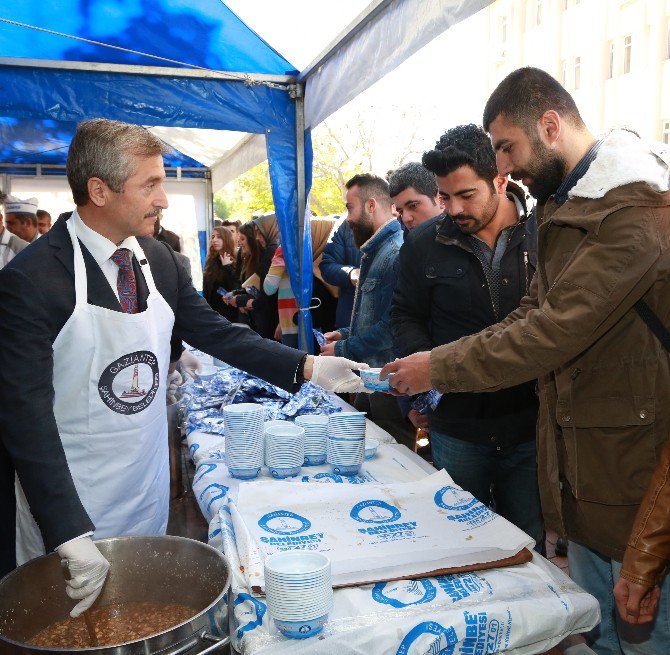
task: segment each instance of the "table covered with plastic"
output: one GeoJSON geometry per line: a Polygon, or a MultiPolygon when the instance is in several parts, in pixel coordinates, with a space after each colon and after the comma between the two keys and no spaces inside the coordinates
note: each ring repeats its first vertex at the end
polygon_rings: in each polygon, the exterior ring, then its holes
{"type": "MultiPolygon", "coordinates": [[[[234,517],[240,485],[249,483],[232,478],[225,464],[224,439],[214,421],[204,425],[193,422],[193,413],[201,409],[187,410],[185,418],[189,451],[196,466],[192,489],[209,526],[208,542],[226,555],[231,563],[232,579],[229,595],[231,638],[236,650],[247,655],[315,654],[352,655],[386,654],[397,655],[482,655],[495,652],[526,655],[545,652],[570,635],[590,630],[600,619],[597,601],[571,581],[563,572],[538,554],[522,565],[416,579],[374,583],[334,590],[334,605],[323,631],[310,639],[295,640],[284,637],[275,628],[262,595],[252,593],[244,572],[244,547],[236,536],[234,517]]],[[[419,481],[435,471],[430,465],[367,420],[368,435],[382,442],[375,457],[365,462],[358,476],[335,476],[328,465],[304,467],[296,477],[282,481],[288,498],[298,485],[326,484],[361,485],[419,481]]],[[[329,398],[313,401],[325,412],[352,409],[331,393],[329,398]]],[[[210,386],[190,390],[190,396],[221,394],[210,386]]],[[[264,468],[254,483],[273,480],[264,468]]],[[[270,419],[282,408],[272,404],[270,419]]]]}

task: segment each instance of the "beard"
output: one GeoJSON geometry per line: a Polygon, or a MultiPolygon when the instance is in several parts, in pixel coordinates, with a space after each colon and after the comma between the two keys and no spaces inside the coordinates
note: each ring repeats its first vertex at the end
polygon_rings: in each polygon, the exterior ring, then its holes
{"type": "Polygon", "coordinates": [[[372,217],[362,212],[356,223],[349,222],[350,228],[351,228],[356,246],[360,249],[362,245],[366,243],[374,234],[374,229],[372,221],[372,217]]]}
{"type": "Polygon", "coordinates": [[[458,229],[464,234],[472,235],[476,234],[488,225],[495,215],[499,206],[500,197],[492,190],[490,198],[482,209],[479,217],[469,214],[461,214],[451,217],[458,229]],[[457,222],[467,220],[467,222],[457,222]]]}
{"type": "Polygon", "coordinates": [[[566,175],[566,162],[560,157],[549,150],[539,139],[534,138],[531,147],[532,154],[530,162],[526,170],[514,171],[512,178],[519,181],[524,177],[529,177],[533,180],[528,186],[529,191],[540,205],[544,204],[550,196],[556,192],[566,175]]]}

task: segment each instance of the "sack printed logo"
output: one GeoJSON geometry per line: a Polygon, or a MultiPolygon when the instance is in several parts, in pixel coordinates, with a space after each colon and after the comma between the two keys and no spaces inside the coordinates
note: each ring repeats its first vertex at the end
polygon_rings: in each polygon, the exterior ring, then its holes
{"type": "Polygon", "coordinates": [[[437,592],[436,588],[429,580],[423,579],[418,580],[404,580],[393,582],[383,582],[375,584],[372,593],[372,599],[381,604],[386,604],[396,608],[400,608],[430,602],[435,599],[437,592]]]}
{"type": "Polygon", "coordinates": [[[436,493],[434,498],[435,502],[438,506],[448,510],[457,511],[464,511],[475,505],[479,501],[468,492],[456,487],[449,486],[445,486],[436,493]]]}
{"type": "Polygon", "coordinates": [[[261,528],[267,532],[280,535],[295,535],[306,531],[310,529],[311,523],[308,519],[287,510],[278,510],[267,514],[259,519],[258,524],[261,528]]]}
{"type": "Polygon", "coordinates": [[[456,513],[452,514],[448,514],[446,518],[450,521],[461,523],[466,530],[480,526],[494,520],[496,516],[493,512],[469,493],[459,488],[451,486],[444,486],[434,495],[434,502],[439,507],[456,513]]]}
{"type": "Polygon", "coordinates": [[[99,379],[98,390],[103,403],[113,411],[120,414],[129,415],[136,414],[147,408],[155,399],[159,385],[159,371],[157,357],[149,351],[138,351],[122,356],[105,367],[99,379]]]}
{"type": "Polygon", "coordinates": [[[401,518],[401,513],[397,508],[383,501],[377,500],[365,500],[355,505],[350,512],[350,517],[359,522],[380,524],[393,522],[401,518]]]}
{"type": "Polygon", "coordinates": [[[435,579],[442,590],[450,598],[452,602],[459,602],[468,597],[478,594],[492,596],[493,590],[489,582],[474,573],[467,573],[465,574],[455,574],[443,576],[437,576],[435,579]]]}
{"type": "Polygon", "coordinates": [[[458,639],[455,629],[451,626],[446,628],[436,622],[423,622],[414,627],[405,637],[401,643],[396,655],[453,655],[458,639]]]}
{"type": "Polygon", "coordinates": [[[458,655],[478,655],[482,653],[492,653],[507,649],[511,630],[511,620],[509,621],[503,643],[503,630],[500,622],[497,618],[489,620],[486,612],[473,613],[464,611],[465,635],[459,648],[458,655]]]}

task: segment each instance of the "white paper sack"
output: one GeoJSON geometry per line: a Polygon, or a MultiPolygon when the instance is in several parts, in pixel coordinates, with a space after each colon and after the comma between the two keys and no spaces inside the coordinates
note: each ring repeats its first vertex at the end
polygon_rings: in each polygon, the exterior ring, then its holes
{"type": "Polygon", "coordinates": [[[558,569],[536,554],[532,562],[521,566],[408,581],[399,581],[334,590],[334,606],[322,635],[303,641],[290,640],[279,634],[269,616],[264,599],[249,593],[237,551],[230,513],[223,508],[211,524],[210,543],[224,552],[231,560],[233,610],[231,631],[235,648],[245,655],[312,655],[368,655],[372,653],[403,655],[470,655],[503,650],[511,655],[529,655],[542,652],[557,644],[567,635],[588,630],[599,621],[598,604],[558,569]]]}
{"type": "MultiPolygon", "coordinates": [[[[263,468],[256,482],[272,482],[284,484],[323,483],[352,484],[381,483],[397,481],[409,481],[422,479],[427,475],[426,471],[411,458],[411,453],[404,446],[390,445],[379,446],[377,455],[371,460],[365,461],[360,473],[355,476],[342,476],[333,474],[329,465],[303,467],[299,476],[278,482],[270,476],[267,468],[263,468]]],[[[221,437],[200,432],[193,432],[189,437],[196,434],[196,439],[189,443],[190,452],[203,453],[194,460],[196,467],[193,483],[193,491],[201,510],[207,521],[211,521],[221,506],[230,499],[236,502],[240,481],[231,476],[225,463],[223,450],[212,449],[207,437],[223,441],[221,437]]],[[[292,492],[286,490],[281,497],[292,492]]]]}
{"type": "Polygon", "coordinates": [[[333,584],[337,586],[420,574],[445,568],[494,561],[514,555],[535,542],[526,534],[455,485],[445,470],[418,481],[396,484],[293,487],[289,496],[284,491],[286,485],[279,483],[248,483],[240,487],[236,508],[231,508],[241,560],[247,559],[246,573],[249,586],[263,586],[263,559],[276,552],[292,549],[309,549],[327,554],[331,558],[333,584]],[[250,534],[249,552],[245,555],[239,542],[244,526],[250,534]],[[261,561],[255,561],[255,550],[261,551],[261,561]]]}
{"type": "Polygon", "coordinates": [[[225,455],[224,442],[224,438],[222,435],[212,434],[196,430],[186,435],[187,443],[190,457],[196,466],[204,459],[224,459],[225,455]]]}

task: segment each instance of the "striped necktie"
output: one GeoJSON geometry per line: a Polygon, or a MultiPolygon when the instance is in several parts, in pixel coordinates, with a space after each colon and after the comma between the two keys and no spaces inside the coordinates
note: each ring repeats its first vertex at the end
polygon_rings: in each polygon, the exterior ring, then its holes
{"type": "Polygon", "coordinates": [[[132,265],[132,254],[130,250],[123,248],[116,250],[110,259],[118,266],[117,287],[119,299],[123,312],[128,313],[137,313],[137,288],[135,276],[132,265]]]}

